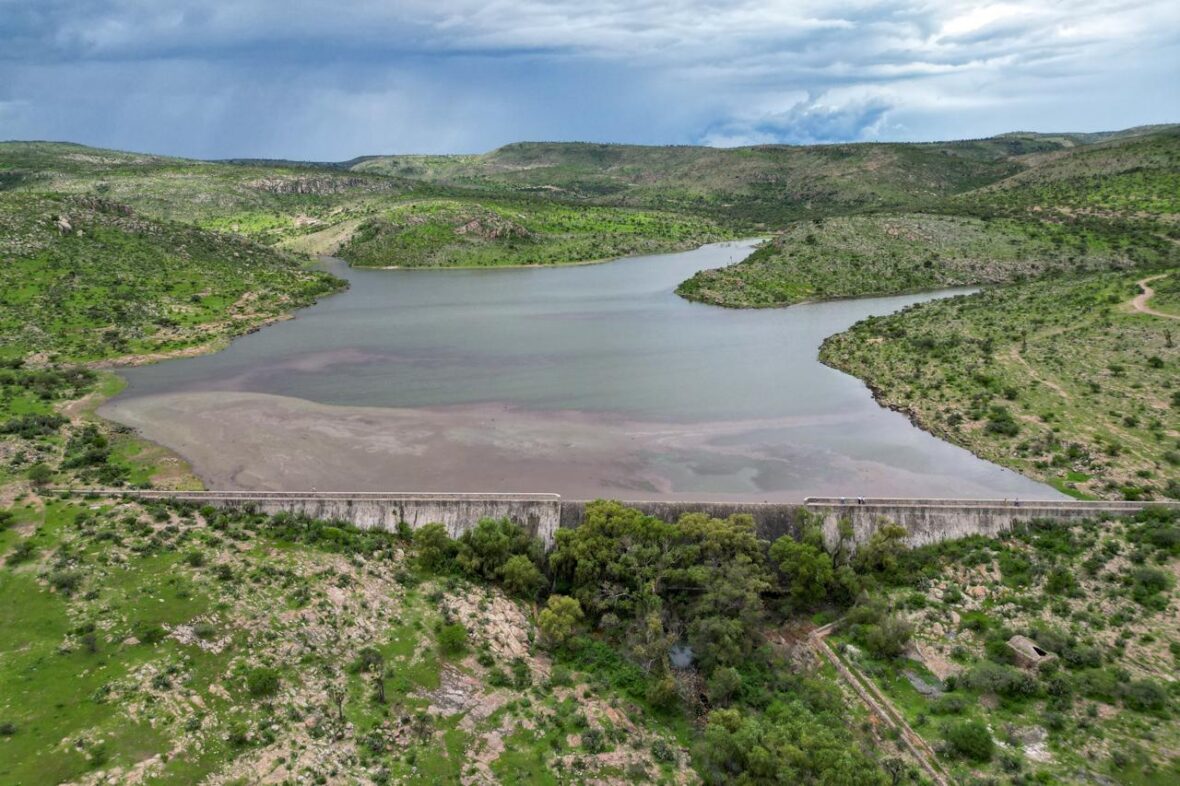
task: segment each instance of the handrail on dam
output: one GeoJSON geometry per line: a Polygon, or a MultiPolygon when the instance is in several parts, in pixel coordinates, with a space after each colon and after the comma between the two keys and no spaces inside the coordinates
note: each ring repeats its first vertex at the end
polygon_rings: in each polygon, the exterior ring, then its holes
{"type": "Polygon", "coordinates": [[[234,500],[254,501],[267,500],[301,500],[305,499],[387,501],[410,500],[464,500],[523,501],[560,501],[562,496],[552,493],[489,493],[453,492],[375,492],[305,491],[247,491],[136,489],[95,489],[53,488],[51,492],[93,497],[135,497],[147,499],[234,500]]]}
{"type": "Polygon", "coordinates": [[[985,508],[1040,509],[1065,510],[1124,511],[1137,512],[1148,506],[1177,507],[1180,503],[1168,501],[1072,500],[1056,500],[1009,498],[1001,499],[925,498],[851,497],[806,497],[803,502],[804,506],[829,507],[889,507],[954,508],[977,509],[985,508]]]}

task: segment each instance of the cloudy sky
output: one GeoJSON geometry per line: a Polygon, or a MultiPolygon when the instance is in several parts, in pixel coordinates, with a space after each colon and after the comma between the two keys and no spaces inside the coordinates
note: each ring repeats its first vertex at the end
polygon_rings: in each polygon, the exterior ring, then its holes
{"type": "Polygon", "coordinates": [[[260,156],[334,161],[372,152],[481,152],[517,140],[570,140],[723,145],[979,137],[1009,130],[1104,130],[1180,119],[1180,4],[1177,0],[1015,0],[1006,3],[953,0],[679,0],[0,0],[0,139],[59,139],[117,148],[203,157],[260,156]]]}

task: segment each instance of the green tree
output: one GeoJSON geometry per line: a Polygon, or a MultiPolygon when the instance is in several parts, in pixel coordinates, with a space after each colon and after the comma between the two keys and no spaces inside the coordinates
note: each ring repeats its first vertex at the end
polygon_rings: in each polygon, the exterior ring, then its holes
{"type": "Polygon", "coordinates": [[[466,573],[488,580],[501,578],[501,571],[507,561],[514,555],[526,555],[538,562],[543,552],[540,541],[528,535],[524,530],[509,519],[494,519],[486,518],[479,521],[475,527],[467,531],[460,537],[456,562],[466,573]]]}
{"type": "Polygon", "coordinates": [[[417,550],[419,563],[426,569],[438,572],[444,571],[450,568],[457,550],[457,544],[449,535],[444,525],[437,523],[429,523],[414,532],[414,544],[417,550]]]}
{"type": "Polygon", "coordinates": [[[891,522],[883,521],[867,542],[858,549],[852,562],[858,572],[877,574],[889,580],[895,579],[902,555],[909,549],[906,543],[907,533],[906,528],[891,522]]]}
{"type": "Polygon", "coordinates": [[[584,618],[583,610],[579,602],[571,597],[560,595],[551,595],[548,599],[546,606],[540,613],[538,625],[545,640],[554,646],[561,646],[568,642],[577,632],[584,618]]]}
{"type": "Polygon", "coordinates": [[[505,588],[511,593],[527,599],[533,599],[543,584],[544,578],[541,572],[530,558],[524,555],[518,554],[509,558],[500,569],[500,575],[505,588]]]}
{"type": "Polygon", "coordinates": [[[825,552],[813,545],[796,541],[789,536],[782,536],[772,545],[770,551],[770,558],[778,566],[789,589],[791,597],[799,604],[805,606],[814,605],[825,598],[835,578],[835,572],[831,557],[825,552]]]}

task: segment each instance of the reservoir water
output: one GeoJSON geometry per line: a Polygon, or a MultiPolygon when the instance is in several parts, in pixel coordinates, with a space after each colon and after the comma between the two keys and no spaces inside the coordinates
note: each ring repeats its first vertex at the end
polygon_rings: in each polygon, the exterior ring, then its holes
{"type": "Polygon", "coordinates": [[[327,262],[352,287],[283,322],[241,338],[220,353],[125,370],[129,388],[100,411],[184,455],[212,488],[437,491],[548,491],[581,497],[794,500],[813,494],[1056,498],[1051,489],[925,434],[901,415],[879,407],[861,382],[815,360],[822,339],[871,314],[887,313],[949,292],[811,304],[772,310],[730,310],[687,302],[672,293],[677,283],[698,270],[739,261],[754,244],[748,240],[597,265],[553,268],[469,270],[362,270],[327,262]]]}

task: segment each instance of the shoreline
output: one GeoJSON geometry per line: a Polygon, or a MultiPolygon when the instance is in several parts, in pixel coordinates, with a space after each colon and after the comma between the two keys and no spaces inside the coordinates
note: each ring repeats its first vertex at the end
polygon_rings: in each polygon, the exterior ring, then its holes
{"type": "Polygon", "coordinates": [[[440,271],[453,270],[525,270],[584,267],[606,264],[636,258],[669,255],[689,252],[710,246],[751,241],[765,242],[770,238],[764,237],[751,237],[747,238],[735,238],[653,252],[632,254],[596,259],[567,262],[490,265],[439,265],[435,266],[419,265],[390,265],[380,266],[354,265],[342,257],[331,255],[322,255],[317,258],[337,260],[345,263],[349,269],[358,270],[440,271]]]}
{"type": "MultiPolygon", "coordinates": [[[[263,474],[267,473],[266,465],[269,458],[266,453],[256,454],[252,467],[241,466],[229,474],[219,471],[217,461],[208,458],[209,451],[217,453],[212,446],[226,445],[237,444],[236,450],[222,451],[223,457],[249,456],[256,451],[249,439],[243,441],[240,435],[255,432],[257,440],[267,439],[276,448],[275,455],[281,463],[289,450],[295,450],[293,440],[307,439],[307,435],[334,430],[328,424],[339,426],[341,420],[346,420],[358,410],[366,410],[369,417],[380,420],[395,420],[401,430],[413,431],[417,425],[414,418],[405,417],[407,412],[419,413],[425,418],[432,414],[437,414],[446,407],[357,407],[325,405],[315,401],[290,397],[271,397],[270,402],[283,400],[284,408],[289,412],[301,407],[305,412],[315,410],[318,416],[301,421],[296,414],[293,423],[303,423],[307,426],[301,431],[288,424],[276,423],[275,428],[281,432],[289,432],[290,439],[283,441],[282,434],[262,434],[259,427],[255,427],[255,419],[261,424],[268,412],[254,412],[251,417],[238,420],[237,431],[226,432],[220,437],[201,440],[194,433],[177,437],[179,425],[170,432],[158,419],[150,426],[145,420],[129,417],[127,410],[120,410],[124,403],[152,397],[135,397],[119,400],[117,394],[97,402],[94,410],[99,411],[97,417],[114,423],[134,427],[138,438],[147,444],[157,446],[173,454],[190,465],[201,482],[209,487],[221,487],[225,484],[240,489],[278,489],[275,485],[251,471],[255,468],[263,474]],[[300,402],[298,407],[292,402],[300,402]]],[[[657,471],[656,477],[639,464],[631,463],[621,458],[617,461],[616,466],[629,466],[630,477],[615,478],[604,486],[558,489],[557,485],[550,486],[565,494],[576,493],[585,496],[601,496],[605,493],[615,497],[635,496],[637,490],[635,485],[646,486],[652,498],[665,498],[672,494],[677,497],[692,496],[697,492],[673,491],[673,486],[684,488],[686,478],[675,479],[657,471]]],[[[185,348],[173,353],[130,356],[103,362],[103,367],[115,373],[114,369],[147,365],[164,360],[169,360],[215,353],[227,348],[233,340],[278,322],[293,319],[301,312],[301,308],[265,321],[238,335],[229,336],[194,347],[185,348]]],[[[570,418],[563,421],[551,418],[551,413],[530,413],[513,415],[524,432],[533,430],[532,439],[543,441],[551,436],[547,433],[537,438],[537,423],[545,423],[551,427],[553,437],[558,437],[586,413],[573,412],[570,418]]],[[[833,471],[826,483],[835,484],[809,483],[806,488],[807,493],[829,492],[837,493],[841,483],[853,483],[856,477],[863,479],[866,487],[871,487],[872,481],[858,472],[853,466],[848,466],[842,471],[833,471]]],[[[776,491],[761,491],[752,488],[745,492],[734,492],[733,498],[747,500],[760,499],[791,500],[804,496],[804,490],[792,491],[782,491],[785,486],[773,485],[767,487],[776,491]]],[[[208,402],[210,398],[221,397],[226,407],[241,399],[242,394],[229,391],[210,391],[200,392],[185,391],[165,395],[173,400],[203,401],[208,402]]],[[[449,428],[439,426],[434,430],[433,437],[440,445],[435,446],[419,443],[405,464],[413,464],[415,459],[428,452],[447,452],[443,444],[452,437],[449,428]]],[[[458,460],[452,456],[449,460],[441,461],[432,468],[433,478],[464,477],[451,465],[458,460]]],[[[566,465],[566,471],[571,466],[576,466],[586,457],[579,457],[577,446],[571,446],[568,452],[550,452],[548,462],[559,457],[566,465]]],[[[967,476],[960,478],[945,477],[940,484],[950,490],[958,488],[970,493],[977,493],[970,488],[976,482],[967,476]]],[[[529,465],[526,460],[524,465],[517,465],[518,477],[545,477],[551,467],[543,465],[529,465]]],[[[492,463],[510,463],[523,460],[510,450],[483,454],[483,459],[492,463]]],[[[913,426],[941,444],[955,447],[962,451],[963,446],[957,445],[924,427],[908,413],[903,413],[913,426]]],[[[744,460],[748,461],[747,470],[758,476],[758,472],[774,472],[767,468],[766,457],[756,458],[754,454],[746,453],[744,460]]],[[[204,405],[196,410],[193,418],[203,418],[206,434],[218,434],[218,424],[208,418],[210,407],[204,405]]],[[[412,475],[414,471],[411,467],[393,464],[383,467],[383,477],[412,475]]],[[[728,245],[746,243],[753,249],[756,243],[766,242],[765,236],[700,245],[697,249],[713,245],[728,245]]],[[[691,432],[699,431],[701,424],[689,423],[673,428],[681,439],[691,441],[691,432]]],[[[619,257],[612,260],[590,261],[574,264],[559,264],[555,266],[524,266],[528,268],[545,267],[580,267],[637,257],[619,257]]],[[[887,476],[904,476],[903,466],[879,465],[878,475],[882,471],[887,476]]],[[[498,478],[490,484],[473,487],[473,491],[507,487],[505,478],[498,478]]],[[[623,458],[634,445],[629,445],[623,440],[610,449],[618,456],[623,458]]],[[[170,414],[164,420],[182,421],[191,413],[179,410],[170,414]]],[[[868,295],[835,300],[862,300],[884,297],[902,296],[902,294],[868,295]]],[[[896,411],[896,408],[885,405],[876,394],[872,394],[873,405],[887,411],[896,411]]],[[[917,493],[923,490],[904,479],[898,487],[905,487],[907,493],[917,493]]],[[[335,453],[325,448],[322,454],[334,454],[338,457],[350,451],[347,446],[337,446],[335,453]]],[[[737,486],[752,482],[749,477],[734,474],[733,481],[737,486]]],[[[964,451],[979,461],[997,466],[988,459],[970,451],[964,451]]],[[[441,490],[450,490],[466,484],[446,482],[441,490]]],[[[801,445],[791,445],[791,450],[796,451],[795,459],[802,460],[801,445]]],[[[500,434],[491,441],[498,439],[505,444],[510,443],[500,427],[500,434]]],[[[1030,477],[1020,472],[1014,472],[1015,476],[1036,482],[1040,479],[1030,477]]],[[[699,493],[707,497],[716,497],[719,492],[703,490],[699,493]]],[[[596,464],[599,473],[606,472],[597,464],[598,458],[596,453],[590,464],[596,464]]],[[[352,268],[348,269],[435,269],[431,268],[352,268]]],[[[306,485],[315,485],[315,477],[308,473],[306,485]]],[[[812,470],[796,471],[801,478],[806,478],[812,470]]],[[[353,436],[361,442],[367,435],[361,431],[353,436]]],[[[361,473],[365,472],[365,465],[357,464],[354,471],[361,473]]],[[[861,459],[840,456],[840,460],[857,461],[861,459]]],[[[686,302],[699,302],[705,307],[712,303],[682,299],[686,302]]],[[[338,257],[320,257],[326,260],[340,261],[338,257]]],[[[441,269],[492,269],[491,268],[443,268],[441,269]]],[[[391,439],[391,432],[387,431],[382,437],[391,439]]],[[[637,455],[632,451],[631,461],[637,461],[637,455]]],[[[691,487],[699,483],[698,479],[687,484],[691,487]]],[[[474,471],[471,477],[481,477],[478,471],[474,471]]],[[[414,487],[421,487],[423,483],[413,482],[414,487]]],[[[809,446],[806,451],[814,451],[816,446],[809,446]]],[[[679,254],[684,252],[671,251],[667,254],[679,254]]],[[[326,477],[333,473],[322,471],[326,477]]],[[[813,360],[823,363],[818,357],[813,360]]],[[[381,452],[388,445],[382,445],[381,452]]],[[[264,411],[267,407],[257,407],[264,411]]],[[[729,424],[730,429],[736,424],[729,424]]]]}

